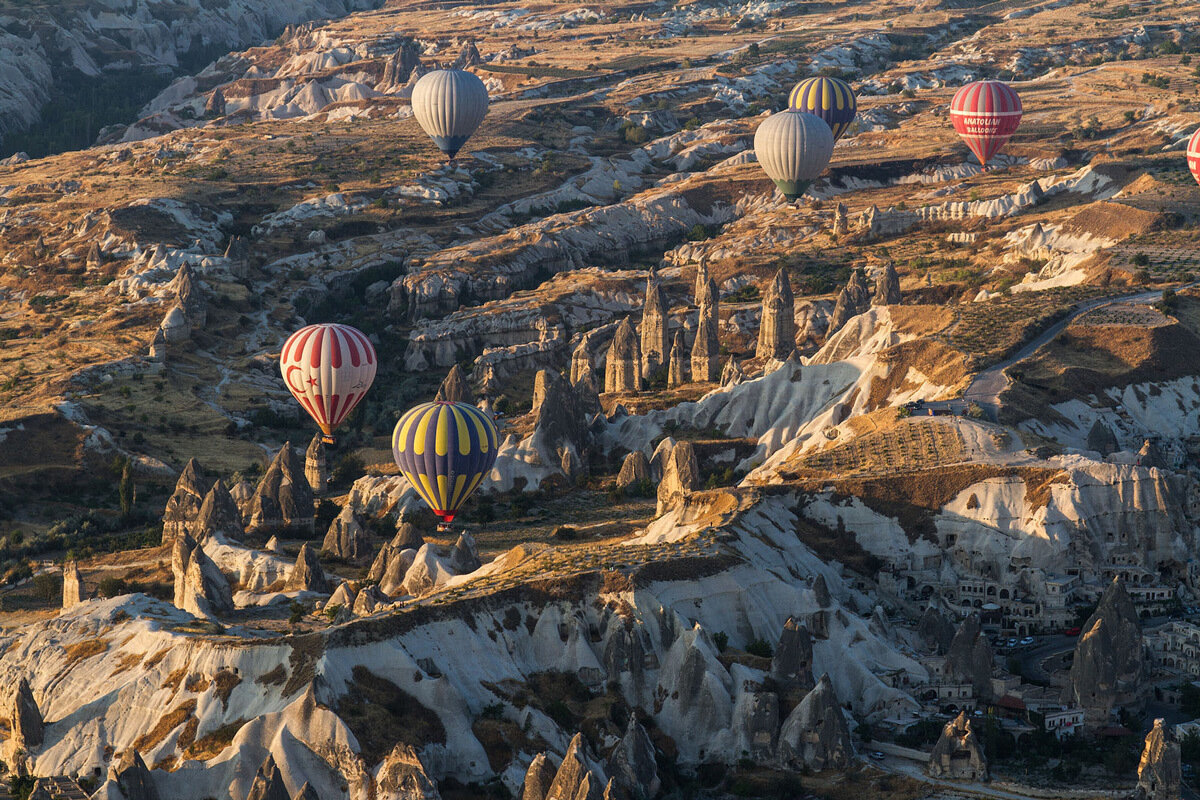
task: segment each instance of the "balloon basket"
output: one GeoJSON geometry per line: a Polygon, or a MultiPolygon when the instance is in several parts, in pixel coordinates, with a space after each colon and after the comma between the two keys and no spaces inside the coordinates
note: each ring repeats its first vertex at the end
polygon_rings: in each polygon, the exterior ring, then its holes
{"type": "Polygon", "coordinates": [[[331,446],[336,445],[337,441],[333,435],[327,434],[322,434],[321,439],[323,443],[331,446]]]}

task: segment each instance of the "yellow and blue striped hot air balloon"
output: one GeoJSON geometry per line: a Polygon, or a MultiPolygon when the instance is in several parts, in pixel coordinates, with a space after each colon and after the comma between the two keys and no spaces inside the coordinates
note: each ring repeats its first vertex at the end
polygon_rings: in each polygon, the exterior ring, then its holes
{"type": "Polygon", "coordinates": [[[439,401],[422,404],[411,409],[400,418],[393,431],[392,444],[394,458],[402,473],[438,517],[445,523],[451,522],[458,510],[478,487],[495,462],[499,443],[498,430],[491,416],[469,404],[439,401]]]}
{"type": "Polygon", "coordinates": [[[806,79],[795,85],[789,97],[789,108],[809,113],[819,117],[827,123],[832,131],[835,142],[843,136],[855,118],[857,108],[855,95],[848,83],[836,78],[820,76],[806,79]]]}

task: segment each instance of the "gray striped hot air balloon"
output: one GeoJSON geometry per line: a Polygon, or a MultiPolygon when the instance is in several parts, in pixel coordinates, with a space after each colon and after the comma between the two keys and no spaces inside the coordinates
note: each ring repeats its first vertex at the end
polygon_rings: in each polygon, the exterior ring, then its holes
{"type": "Polygon", "coordinates": [[[482,81],[472,73],[461,70],[436,70],[426,74],[419,79],[412,92],[412,107],[417,121],[448,159],[453,159],[480,124],[488,110],[488,93],[482,81]]]}
{"type": "Polygon", "coordinates": [[[834,147],[834,138],[829,126],[820,118],[809,113],[790,109],[769,116],[759,125],[754,138],[754,149],[760,165],[788,200],[793,201],[803,194],[810,184],[828,166],[834,147]]]}

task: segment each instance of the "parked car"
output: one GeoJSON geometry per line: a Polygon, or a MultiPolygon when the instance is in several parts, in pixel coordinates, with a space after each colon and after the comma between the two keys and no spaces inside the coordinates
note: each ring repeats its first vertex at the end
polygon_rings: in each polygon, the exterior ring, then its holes
{"type": "Polygon", "coordinates": [[[1035,641],[1034,637],[1030,636],[1024,636],[1020,641],[1021,646],[1028,646],[1033,645],[1035,641]]]}
{"type": "Polygon", "coordinates": [[[1063,634],[1066,636],[1079,636],[1081,632],[1081,628],[1077,626],[1064,630],[1063,634]]]}
{"type": "Polygon", "coordinates": [[[877,761],[883,761],[886,757],[884,753],[879,751],[874,751],[869,754],[870,758],[877,761]]]}
{"type": "Polygon", "coordinates": [[[1006,646],[1011,649],[1012,648],[1016,648],[1018,644],[1018,640],[1014,638],[1011,638],[1007,640],[1006,646]]]}

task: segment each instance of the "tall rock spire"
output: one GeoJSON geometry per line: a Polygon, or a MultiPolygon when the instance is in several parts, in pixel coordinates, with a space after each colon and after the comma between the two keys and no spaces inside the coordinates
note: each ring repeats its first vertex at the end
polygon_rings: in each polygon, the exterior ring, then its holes
{"type": "Polygon", "coordinates": [[[642,377],[648,381],[655,371],[666,365],[669,349],[666,295],[652,272],[647,281],[644,306],[640,328],[641,360],[642,377]]]}
{"type": "Polygon", "coordinates": [[[795,350],[796,333],[794,315],[795,311],[794,299],[786,269],[781,267],[768,287],[763,299],[756,355],[760,359],[769,359],[786,360],[795,350]]]}

